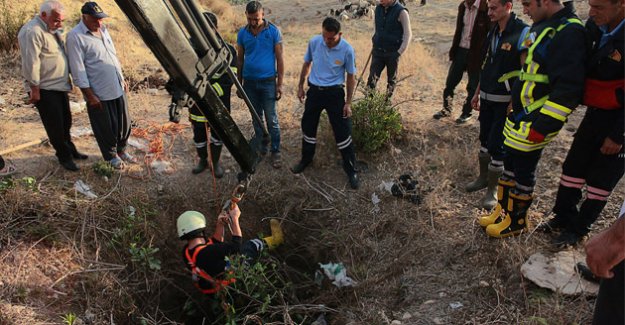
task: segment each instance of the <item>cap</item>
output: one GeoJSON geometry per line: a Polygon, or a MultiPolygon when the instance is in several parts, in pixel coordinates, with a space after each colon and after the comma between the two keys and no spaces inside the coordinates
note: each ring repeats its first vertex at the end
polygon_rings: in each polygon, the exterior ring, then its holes
{"type": "Polygon", "coordinates": [[[84,14],[92,16],[98,19],[100,19],[108,17],[108,15],[104,13],[100,6],[95,2],[86,2],[81,9],[81,13],[84,14]]]}

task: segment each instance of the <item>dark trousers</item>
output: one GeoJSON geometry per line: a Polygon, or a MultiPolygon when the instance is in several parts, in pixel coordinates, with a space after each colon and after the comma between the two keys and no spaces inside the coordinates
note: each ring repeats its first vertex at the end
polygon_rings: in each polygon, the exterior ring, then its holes
{"type": "Polygon", "coordinates": [[[368,77],[367,87],[371,89],[375,89],[378,81],[385,67],[387,71],[387,97],[389,98],[392,96],[396,86],[397,80],[397,71],[400,54],[396,51],[384,52],[373,49],[371,61],[369,79],[368,77]]]}
{"type": "Polygon", "coordinates": [[[343,169],[350,176],[356,173],[355,166],[355,154],[351,134],[352,127],[350,118],[343,117],[343,109],[345,102],[345,93],[343,88],[338,87],[326,89],[321,89],[312,85],[308,90],[305,105],[305,109],[301,123],[303,133],[302,148],[302,162],[307,165],[313,160],[317,140],[316,136],[321,113],[325,109],[332,127],[336,142],[343,159],[343,169]]]}
{"type": "MultiPolygon", "coordinates": [[[[199,122],[191,119],[193,133],[193,137],[195,145],[197,149],[206,148],[208,143],[206,129],[208,126],[206,122],[199,122]]],[[[228,112],[231,112],[231,87],[222,87],[224,94],[218,98],[221,100],[228,112]]],[[[210,128],[210,144],[218,146],[222,146],[223,144],[220,137],[217,132],[210,128]]]]}
{"type": "MultiPolygon", "coordinates": [[[[451,99],[453,99],[455,89],[462,79],[464,72],[467,71],[469,49],[458,48],[452,62],[447,75],[445,88],[443,94],[443,109],[450,113],[452,112],[451,99]]],[[[472,110],[470,102],[475,92],[479,79],[479,71],[474,72],[468,72],[468,81],[466,89],[467,93],[467,97],[463,105],[462,113],[465,115],[471,114],[472,110]]]]}
{"type": "Polygon", "coordinates": [[[612,269],[614,275],[612,279],[602,279],[595,307],[592,325],[621,325],[625,324],[624,306],[625,302],[625,276],[624,272],[625,264],[625,260],[612,269]]]}
{"type": "Polygon", "coordinates": [[[482,147],[487,149],[493,160],[498,161],[503,161],[504,155],[503,140],[504,142],[503,130],[507,112],[508,103],[499,103],[481,99],[480,102],[480,109],[479,113],[480,131],[479,138],[481,146],[482,147]]]}
{"type": "Polygon", "coordinates": [[[40,101],[35,105],[38,110],[40,116],[50,142],[55,150],[58,160],[62,162],[72,160],[72,152],[77,150],[71,140],[70,131],[72,120],[67,92],[59,91],[53,91],[40,89],[40,101]]]}
{"type": "Polygon", "coordinates": [[[0,170],[4,168],[5,166],[5,162],[3,158],[2,157],[1,155],[0,157],[0,170]]]}
{"type": "Polygon", "coordinates": [[[519,194],[525,194],[532,195],[536,180],[535,171],[542,153],[542,149],[524,153],[519,152],[510,148],[506,148],[506,154],[504,160],[504,178],[510,178],[511,175],[515,183],[515,191],[519,194]]]}
{"type": "Polygon", "coordinates": [[[590,227],[599,216],[606,204],[610,194],[623,175],[625,170],[622,148],[619,154],[611,155],[604,155],[599,151],[609,131],[613,129],[613,112],[600,111],[589,108],[580,126],[564,163],[560,184],[553,211],[559,219],[567,225],[567,229],[580,235],[587,235],[590,227]],[[582,198],[582,187],[587,186],[586,197],[578,210],[578,203],[582,198]]]}
{"type": "Polygon", "coordinates": [[[127,106],[126,94],[125,94],[116,99],[101,102],[102,108],[100,109],[88,108],[88,114],[93,132],[101,152],[104,159],[108,161],[112,159],[125,150],[126,144],[131,132],[130,119],[127,106]]]}

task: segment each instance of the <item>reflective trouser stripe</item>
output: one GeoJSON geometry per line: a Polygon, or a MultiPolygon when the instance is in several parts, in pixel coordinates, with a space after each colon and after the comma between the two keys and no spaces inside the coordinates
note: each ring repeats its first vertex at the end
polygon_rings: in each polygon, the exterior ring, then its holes
{"type": "Polygon", "coordinates": [[[224,95],[224,92],[220,84],[216,82],[217,83],[213,83],[212,86],[216,92],[219,97],[220,97],[224,95]]]}
{"type": "Polygon", "coordinates": [[[202,123],[206,123],[209,121],[202,115],[195,115],[190,113],[189,116],[192,121],[200,122],[202,123]]]}
{"type": "Polygon", "coordinates": [[[539,143],[534,143],[527,140],[531,126],[531,122],[522,122],[518,129],[515,129],[515,124],[508,118],[506,121],[503,132],[504,136],[505,136],[504,145],[511,148],[519,151],[528,152],[537,150],[546,147],[549,142],[558,134],[558,132],[554,132],[547,135],[546,136],[544,141],[539,143]]]}
{"type": "Polygon", "coordinates": [[[490,94],[483,91],[480,91],[480,98],[486,100],[493,102],[504,103],[510,102],[511,98],[511,95],[502,95],[490,94]]]}
{"type": "Polygon", "coordinates": [[[588,186],[587,189],[587,198],[590,199],[602,201],[607,201],[611,193],[612,192],[608,191],[594,187],[588,186]]]}

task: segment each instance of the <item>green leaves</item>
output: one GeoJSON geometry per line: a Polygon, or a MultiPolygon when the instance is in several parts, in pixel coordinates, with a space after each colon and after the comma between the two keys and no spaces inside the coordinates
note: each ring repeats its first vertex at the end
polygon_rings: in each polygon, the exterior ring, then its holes
{"type": "Polygon", "coordinates": [[[394,106],[391,105],[385,94],[380,93],[376,91],[371,91],[366,94],[365,98],[360,100],[354,104],[352,112],[353,129],[352,136],[358,149],[370,153],[376,151],[401,133],[402,127],[401,116],[394,106]]]}

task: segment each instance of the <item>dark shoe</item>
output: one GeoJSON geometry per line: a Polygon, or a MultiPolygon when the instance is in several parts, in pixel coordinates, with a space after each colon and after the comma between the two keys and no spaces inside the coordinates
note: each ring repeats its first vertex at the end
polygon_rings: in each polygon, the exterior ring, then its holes
{"type": "Polygon", "coordinates": [[[192,174],[198,174],[205,170],[208,166],[208,162],[207,159],[203,159],[201,158],[198,163],[192,170],[192,174]]]}
{"type": "Polygon", "coordinates": [[[215,178],[220,179],[224,176],[225,172],[223,168],[221,166],[218,161],[213,164],[213,166],[214,170],[213,170],[215,178]]]}
{"type": "Polygon", "coordinates": [[[281,156],[280,152],[272,152],[271,157],[271,164],[273,168],[277,169],[281,168],[281,156]]]}
{"type": "Polygon", "coordinates": [[[77,171],[81,169],[75,164],[73,160],[68,160],[66,161],[61,161],[60,164],[63,167],[67,170],[72,171],[77,171]]]}
{"type": "Polygon", "coordinates": [[[301,161],[290,169],[295,174],[297,174],[302,173],[309,164],[310,163],[305,163],[301,161]]]}
{"type": "Polygon", "coordinates": [[[350,186],[352,189],[358,189],[360,185],[360,182],[358,177],[357,174],[353,174],[349,176],[349,180],[350,186]]]}
{"type": "Polygon", "coordinates": [[[455,122],[458,124],[463,124],[470,120],[472,117],[472,113],[466,114],[463,113],[460,117],[457,118],[455,122]]]}
{"type": "Polygon", "coordinates": [[[576,233],[566,230],[565,230],[558,236],[551,241],[552,245],[553,245],[557,248],[561,248],[560,249],[577,245],[583,238],[583,237],[576,233]]]}
{"type": "Polygon", "coordinates": [[[83,154],[79,152],[76,150],[75,149],[72,153],[73,160],[74,159],[80,160],[84,160],[88,159],[88,155],[83,154]]]}
{"type": "Polygon", "coordinates": [[[547,234],[555,232],[560,231],[566,228],[566,223],[562,219],[555,217],[553,218],[552,218],[546,222],[541,223],[536,229],[536,231],[540,232],[547,233],[547,234]]]}
{"type": "Polygon", "coordinates": [[[437,120],[441,119],[442,118],[450,116],[450,112],[449,112],[445,110],[441,110],[433,115],[433,118],[437,120]]]}
{"type": "Polygon", "coordinates": [[[578,262],[575,266],[574,268],[576,272],[580,274],[581,277],[588,281],[590,281],[595,283],[599,283],[600,279],[596,277],[588,267],[582,262],[578,262]]]}

